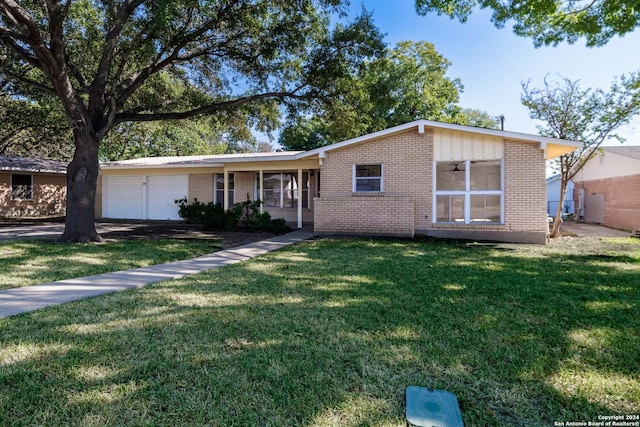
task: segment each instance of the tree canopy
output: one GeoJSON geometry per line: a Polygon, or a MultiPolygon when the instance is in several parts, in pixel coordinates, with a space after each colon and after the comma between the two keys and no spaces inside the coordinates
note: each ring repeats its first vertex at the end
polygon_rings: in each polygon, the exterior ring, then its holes
{"type": "Polygon", "coordinates": [[[71,160],[73,149],[68,143],[71,131],[60,108],[45,97],[37,101],[16,97],[6,90],[7,82],[0,82],[0,129],[0,155],[14,155],[28,157],[36,157],[51,158],[61,160],[71,160]],[[43,145],[42,141],[49,141],[43,145]]]}
{"type": "Polygon", "coordinates": [[[104,137],[122,123],[194,118],[201,115],[220,115],[243,108],[259,126],[269,126],[281,102],[291,110],[304,109],[336,92],[340,87],[334,85],[358,63],[382,50],[381,36],[366,13],[347,23],[330,26],[330,15],[343,12],[343,0],[230,0],[208,1],[186,0],[159,1],[151,0],[66,0],[28,1],[0,0],[0,75],[11,82],[13,91],[26,99],[38,91],[56,97],[70,124],[74,139],[74,155],[67,172],[67,213],[63,241],[82,241],[99,240],[93,221],[98,170],[98,152],[104,137]]]}
{"type": "Polygon", "coordinates": [[[434,12],[440,15],[444,14],[461,22],[465,22],[474,10],[479,7],[493,10],[492,21],[496,27],[501,28],[510,20],[515,21],[513,30],[517,35],[532,38],[536,46],[547,45],[556,45],[563,41],[574,43],[581,38],[585,38],[587,46],[600,46],[605,44],[616,35],[622,36],[635,30],[640,25],[640,8],[636,0],[599,0],[563,1],[513,0],[504,1],[492,0],[416,0],[416,11],[423,15],[434,12]]]}
{"type": "Polygon", "coordinates": [[[434,44],[424,41],[404,41],[389,49],[383,55],[365,62],[348,75],[335,83],[346,88],[341,95],[319,109],[312,115],[299,115],[288,122],[281,133],[279,140],[280,145],[292,150],[307,150],[419,119],[453,121],[461,111],[458,106],[459,94],[463,87],[459,79],[451,79],[446,75],[450,62],[435,50],[434,44]]]}
{"type": "Polygon", "coordinates": [[[463,85],[459,79],[447,77],[447,73],[450,62],[435,50],[434,45],[428,42],[403,41],[385,51],[383,55],[363,63],[349,75],[336,82],[346,88],[339,97],[333,99],[310,115],[296,115],[287,122],[279,136],[278,144],[290,150],[308,150],[420,119],[434,120],[479,127],[497,129],[498,125],[495,119],[487,113],[478,109],[461,108],[458,104],[463,85]]]}
{"type": "Polygon", "coordinates": [[[621,141],[625,141],[615,132],[622,126],[626,124],[640,112],[640,74],[637,73],[614,79],[608,92],[601,89],[581,89],[578,81],[574,81],[562,76],[559,82],[546,77],[542,88],[530,88],[530,81],[523,84],[522,104],[527,107],[531,118],[542,122],[538,127],[539,133],[544,136],[579,141],[584,144],[578,150],[560,157],[552,166],[561,176],[561,190],[559,202],[551,235],[554,237],[558,235],[562,210],[567,184],[596,153],[602,143],[612,138],[621,141]]]}

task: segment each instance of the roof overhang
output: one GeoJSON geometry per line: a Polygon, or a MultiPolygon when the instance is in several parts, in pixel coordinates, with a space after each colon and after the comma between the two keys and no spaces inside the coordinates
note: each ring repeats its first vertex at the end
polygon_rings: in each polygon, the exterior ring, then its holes
{"type": "Polygon", "coordinates": [[[441,129],[499,137],[506,140],[511,140],[527,142],[535,142],[539,143],[540,149],[544,151],[546,160],[552,159],[561,155],[570,153],[581,147],[582,143],[579,142],[515,132],[490,129],[432,121],[426,120],[418,120],[380,131],[347,140],[323,147],[301,153],[297,155],[299,158],[317,155],[321,158],[325,158],[325,153],[334,150],[408,130],[417,127],[418,133],[423,134],[426,129],[441,129]]]}

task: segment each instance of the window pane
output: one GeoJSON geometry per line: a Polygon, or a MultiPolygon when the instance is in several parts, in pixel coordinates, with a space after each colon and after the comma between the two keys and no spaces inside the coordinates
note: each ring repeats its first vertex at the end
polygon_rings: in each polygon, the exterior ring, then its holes
{"type": "Polygon", "coordinates": [[[436,197],[437,209],[437,222],[464,222],[464,195],[443,195],[436,197]]]}
{"type": "Polygon", "coordinates": [[[381,177],[382,175],[381,168],[382,170],[381,164],[375,165],[356,165],[356,177],[381,177]]]}
{"type": "Polygon", "coordinates": [[[283,201],[283,207],[297,207],[297,180],[294,178],[292,173],[282,173],[282,183],[284,192],[283,201]]]}
{"type": "Polygon", "coordinates": [[[275,174],[263,174],[263,188],[264,206],[269,207],[280,207],[281,179],[281,173],[275,174]]]}
{"type": "Polygon", "coordinates": [[[500,178],[501,169],[499,160],[494,160],[490,161],[474,161],[470,162],[470,190],[501,190],[501,176],[500,178]]]}
{"type": "Polygon", "coordinates": [[[500,222],[500,196],[494,195],[472,195],[470,200],[471,208],[471,215],[470,222],[493,222],[497,223],[500,222]]]}
{"type": "Polygon", "coordinates": [[[356,181],[356,191],[361,192],[380,192],[380,178],[358,178],[356,181]]]}
{"type": "Polygon", "coordinates": [[[436,167],[436,190],[441,191],[465,191],[465,162],[437,162],[436,167]]]}
{"type": "Polygon", "coordinates": [[[12,186],[11,199],[19,199],[30,200],[33,198],[32,175],[16,174],[11,174],[11,181],[12,186]]]}
{"type": "MultiPolygon", "coordinates": [[[[224,174],[218,173],[214,175],[214,190],[215,198],[214,202],[217,204],[224,205],[224,174]]],[[[230,172],[228,176],[229,192],[229,205],[233,207],[234,201],[234,174],[230,172]]]]}

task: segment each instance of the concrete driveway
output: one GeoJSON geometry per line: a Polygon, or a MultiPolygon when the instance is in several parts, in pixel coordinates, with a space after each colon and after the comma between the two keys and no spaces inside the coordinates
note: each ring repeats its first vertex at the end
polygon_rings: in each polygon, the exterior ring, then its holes
{"type": "Polygon", "coordinates": [[[579,237],[629,237],[631,233],[595,224],[590,224],[572,221],[564,221],[561,226],[561,230],[567,231],[579,237]]]}
{"type": "MultiPolygon", "coordinates": [[[[64,228],[64,222],[35,222],[31,223],[0,223],[0,240],[23,239],[54,239],[62,235],[64,228]]],[[[145,223],[141,222],[136,223],[132,221],[131,223],[121,222],[96,222],[96,229],[99,234],[110,232],[120,232],[129,231],[137,227],[143,227],[145,223]]]]}

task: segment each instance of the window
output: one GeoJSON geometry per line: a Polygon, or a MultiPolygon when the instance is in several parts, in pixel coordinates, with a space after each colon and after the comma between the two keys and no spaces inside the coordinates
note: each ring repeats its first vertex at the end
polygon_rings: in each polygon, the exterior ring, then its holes
{"type": "MultiPolygon", "coordinates": [[[[224,174],[217,173],[214,177],[214,204],[224,205],[224,174]]],[[[229,196],[229,206],[234,206],[234,176],[233,172],[228,174],[229,196]]]]}
{"type": "Polygon", "coordinates": [[[353,192],[383,192],[383,164],[370,164],[368,165],[353,165],[353,192]]]}
{"type": "Polygon", "coordinates": [[[435,173],[435,214],[436,222],[445,223],[502,223],[503,194],[502,187],[502,160],[476,161],[467,161],[454,162],[436,162],[435,173]]]}
{"type": "Polygon", "coordinates": [[[11,174],[11,200],[33,200],[33,182],[32,175],[18,174],[11,174]]]}
{"type": "MultiPolygon", "coordinates": [[[[279,172],[277,173],[263,173],[263,201],[265,207],[282,208],[298,208],[298,176],[297,172],[279,172]]],[[[309,208],[309,172],[303,172],[302,177],[302,208],[309,208]]],[[[260,186],[259,179],[260,175],[256,174],[256,194],[259,193],[260,186]]]]}

